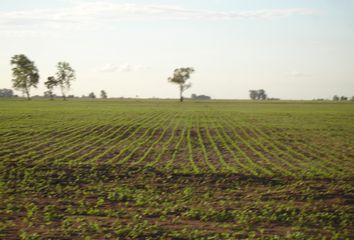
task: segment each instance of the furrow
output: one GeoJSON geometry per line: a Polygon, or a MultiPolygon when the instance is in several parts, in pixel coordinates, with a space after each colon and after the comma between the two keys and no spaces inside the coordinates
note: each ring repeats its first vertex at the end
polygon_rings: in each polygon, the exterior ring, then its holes
{"type": "MultiPolygon", "coordinates": [[[[250,167],[243,163],[241,161],[240,157],[238,157],[235,153],[235,151],[231,149],[231,145],[235,148],[236,152],[240,153],[243,158],[247,160],[248,164],[255,164],[254,162],[250,160],[246,154],[239,148],[229,136],[225,134],[225,129],[219,124],[219,128],[216,128],[216,133],[218,137],[218,138],[223,144],[226,150],[230,153],[236,164],[240,169],[238,170],[236,169],[237,172],[242,172],[240,173],[246,172],[247,174],[258,175],[256,171],[250,167]]],[[[256,166],[256,170],[258,167],[260,166],[256,166]]]]}
{"type": "MultiPolygon", "coordinates": [[[[31,147],[27,148],[22,151],[11,152],[7,157],[8,158],[15,158],[20,159],[29,157],[38,159],[40,156],[49,154],[59,148],[53,147],[55,145],[62,147],[62,142],[64,138],[66,141],[71,140],[76,140],[79,136],[83,136],[87,134],[83,131],[81,135],[77,135],[78,129],[71,129],[60,137],[58,138],[55,137],[48,139],[40,144],[36,145],[35,143],[31,142],[31,147]]],[[[85,126],[79,129],[80,131],[87,128],[87,126],[85,126]]]]}
{"type": "Polygon", "coordinates": [[[334,171],[336,175],[337,174],[342,175],[344,171],[345,172],[350,175],[354,173],[353,169],[353,165],[349,166],[346,166],[346,164],[340,163],[343,166],[338,166],[337,162],[337,158],[329,158],[330,154],[326,153],[324,153],[320,151],[314,147],[312,147],[308,141],[306,144],[300,141],[296,138],[295,137],[291,138],[288,134],[282,132],[277,134],[280,136],[284,138],[289,138],[293,139],[293,140],[296,145],[291,144],[289,147],[293,149],[297,152],[303,155],[311,158],[311,164],[319,164],[328,169],[334,169],[331,171],[334,171]],[[324,157],[319,157],[322,156],[324,157]]]}
{"type": "MultiPolygon", "coordinates": [[[[249,133],[254,131],[250,130],[252,129],[247,128],[240,128],[240,130],[245,137],[251,140],[249,141],[254,144],[254,148],[261,153],[268,159],[272,159],[272,161],[276,161],[276,162],[283,166],[280,168],[287,172],[285,173],[288,175],[294,176],[297,172],[301,171],[301,168],[288,161],[287,161],[282,157],[274,153],[274,149],[272,149],[263,144],[261,140],[265,140],[264,139],[254,134],[253,136],[249,133]],[[286,170],[290,168],[290,171],[286,170]],[[257,141],[256,139],[257,136],[257,141]]],[[[266,141],[265,139],[266,143],[270,144],[267,139],[266,141]]]]}
{"type": "Polygon", "coordinates": [[[105,162],[107,161],[111,163],[115,163],[117,162],[119,158],[127,148],[127,146],[123,147],[123,149],[119,146],[124,146],[127,142],[128,146],[129,146],[134,143],[134,141],[130,141],[133,137],[137,138],[141,138],[148,133],[149,128],[144,128],[145,125],[148,125],[154,121],[155,121],[157,116],[161,118],[161,113],[156,113],[151,116],[145,118],[138,124],[132,125],[132,127],[135,126],[139,126],[134,129],[134,130],[130,132],[131,129],[129,129],[124,133],[128,135],[122,139],[118,139],[118,141],[113,141],[111,142],[109,147],[104,151],[93,157],[90,161],[93,162],[100,162],[104,161],[105,162]],[[138,136],[135,134],[139,134],[140,130],[142,130],[145,129],[142,134],[143,135],[138,136]]]}
{"type": "MultiPolygon", "coordinates": [[[[162,132],[158,138],[157,137],[155,141],[151,142],[153,143],[147,148],[147,150],[144,149],[144,154],[136,161],[132,163],[132,165],[141,164],[148,156],[151,152],[151,155],[154,155],[153,151],[155,148],[166,135],[166,134],[168,131],[169,128],[170,130],[169,124],[166,124],[164,127],[162,132]]],[[[178,125],[178,121],[173,128],[174,130],[178,125]]],[[[168,119],[167,123],[171,123],[171,119],[168,119]]],[[[153,166],[152,165],[154,164],[147,163],[147,165],[153,166]]],[[[161,149],[160,150],[161,152],[161,149]]]]}
{"type": "Polygon", "coordinates": [[[181,144],[185,141],[186,137],[186,133],[187,129],[186,127],[183,127],[182,130],[179,131],[180,134],[177,142],[173,148],[172,150],[171,148],[172,153],[171,157],[169,159],[166,164],[165,169],[170,170],[173,168],[173,164],[176,162],[177,156],[178,153],[182,152],[181,149],[183,149],[183,144],[181,144]]]}
{"type": "Polygon", "coordinates": [[[175,137],[175,133],[177,129],[180,124],[181,120],[178,120],[175,124],[172,130],[171,129],[171,134],[170,134],[168,139],[161,145],[163,146],[158,146],[156,145],[158,148],[159,153],[158,154],[153,161],[148,163],[147,165],[150,166],[154,166],[158,163],[160,162],[161,158],[166,151],[167,151],[168,147],[169,146],[170,146],[172,141],[175,137]]]}
{"type": "Polygon", "coordinates": [[[305,155],[300,152],[297,151],[293,148],[277,140],[277,138],[272,138],[270,137],[262,131],[258,129],[254,129],[255,134],[259,135],[263,138],[268,140],[268,142],[271,146],[282,154],[287,156],[289,158],[296,162],[298,162],[298,165],[301,166],[302,170],[302,174],[307,175],[309,174],[312,175],[315,173],[320,172],[320,174],[325,176],[327,171],[328,172],[332,172],[334,170],[325,166],[319,162],[311,162],[305,155]],[[312,165],[315,164],[315,166],[312,165]]]}
{"type": "Polygon", "coordinates": [[[191,138],[191,126],[188,126],[187,131],[187,135],[186,139],[187,141],[188,155],[188,159],[194,172],[197,173],[199,172],[199,169],[196,164],[193,158],[193,150],[191,138]]]}
{"type": "Polygon", "coordinates": [[[268,175],[274,175],[273,168],[272,169],[273,164],[261,154],[250,145],[247,140],[246,140],[239,135],[234,128],[233,124],[230,120],[226,120],[226,118],[225,117],[223,122],[232,133],[226,132],[224,133],[227,135],[232,139],[235,138],[238,142],[243,144],[244,150],[240,147],[244,153],[248,155],[247,159],[255,163],[249,163],[252,165],[257,167],[263,174],[268,175]],[[261,159],[261,163],[256,163],[256,158],[261,159]]]}

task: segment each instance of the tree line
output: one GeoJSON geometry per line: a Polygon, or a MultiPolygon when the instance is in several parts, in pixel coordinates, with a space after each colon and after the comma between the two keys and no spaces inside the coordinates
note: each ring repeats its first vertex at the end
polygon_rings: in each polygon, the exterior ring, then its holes
{"type": "MultiPolygon", "coordinates": [[[[12,72],[13,80],[12,78],[13,88],[16,90],[20,91],[25,94],[28,100],[32,99],[31,98],[30,91],[32,87],[37,88],[40,78],[38,69],[33,61],[23,54],[15,55],[11,58],[12,72]]],[[[58,62],[56,68],[57,66],[57,71],[54,76],[49,76],[44,84],[47,89],[48,90],[44,92],[44,96],[49,98],[52,100],[57,96],[53,93],[55,88],[59,88],[61,92],[63,100],[67,100],[67,93],[70,89],[72,80],[73,81],[76,79],[75,72],[68,62],[58,62]]],[[[12,89],[1,89],[0,93],[0,97],[13,97],[14,95],[12,89]]],[[[100,94],[101,98],[107,98],[107,94],[103,89],[100,94]]],[[[93,92],[88,95],[89,98],[97,98],[93,92]]],[[[70,98],[74,97],[73,95],[69,95],[70,98]]]]}
{"type": "MultiPolygon", "coordinates": [[[[37,88],[40,77],[38,69],[33,61],[23,54],[15,55],[11,58],[12,72],[13,80],[12,81],[14,90],[22,91],[29,101],[31,98],[30,91],[32,87],[37,88]]],[[[47,89],[44,94],[45,97],[49,97],[52,101],[55,97],[54,90],[55,88],[59,88],[61,92],[63,100],[67,100],[66,93],[70,90],[71,84],[76,78],[75,71],[68,62],[58,62],[56,67],[57,71],[54,76],[49,76],[44,84],[47,89]]],[[[172,83],[177,84],[179,88],[180,102],[184,101],[183,93],[192,86],[191,83],[187,82],[190,78],[191,74],[195,72],[194,68],[188,67],[174,69],[173,76],[168,78],[168,81],[172,83]]],[[[273,98],[268,98],[265,89],[260,89],[258,90],[249,90],[249,96],[251,100],[280,100],[273,98]]],[[[0,89],[0,97],[14,97],[12,89],[0,89]]],[[[338,97],[340,96],[335,95],[332,100],[335,101],[345,101],[349,99],[344,96],[338,97]]],[[[198,96],[193,94],[191,99],[209,99],[209,96],[198,96]]],[[[104,99],[107,98],[107,93],[102,89],[99,96],[104,99]]],[[[96,94],[92,92],[88,94],[88,98],[96,98],[96,94]]],[[[354,95],[350,100],[354,101],[354,95]]]]}
{"type": "Polygon", "coordinates": [[[0,97],[5,98],[9,98],[17,96],[15,95],[14,94],[14,93],[12,89],[8,89],[4,88],[5,89],[0,89],[0,97]]]}
{"type": "MultiPolygon", "coordinates": [[[[349,98],[345,96],[341,96],[339,97],[338,95],[334,95],[332,99],[334,101],[348,101],[349,99],[349,98]]],[[[352,96],[350,100],[350,101],[354,101],[354,96],[352,96]]]]}
{"type": "MultiPolygon", "coordinates": [[[[257,90],[249,90],[249,96],[251,100],[281,100],[278,98],[269,98],[264,89],[261,89],[257,90]]],[[[334,101],[354,101],[354,96],[353,96],[350,98],[343,96],[339,97],[338,95],[334,95],[332,99],[334,101]]],[[[326,100],[324,99],[314,99],[317,100],[326,100]]]]}
{"type": "MultiPolygon", "coordinates": [[[[13,87],[15,90],[22,91],[26,96],[29,101],[31,98],[30,91],[32,87],[37,88],[40,77],[38,69],[33,61],[23,54],[14,55],[11,60],[13,80],[12,78],[13,87]]],[[[66,93],[70,90],[71,82],[76,79],[75,72],[68,62],[58,62],[56,76],[49,76],[44,84],[48,90],[43,95],[53,100],[55,96],[53,92],[56,87],[60,88],[62,94],[63,100],[66,100],[66,93]]],[[[185,68],[181,68],[175,69],[173,77],[168,78],[168,81],[179,85],[180,95],[180,101],[183,102],[183,92],[191,87],[191,83],[186,83],[190,76],[195,70],[192,68],[189,67],[185,68]]],[[[103,89],[100,93],[101,98],[107,98],[107,94],[103,89]]],[[[92,91],[88,96],[88,98],[96,98],[95,94],[92,91]]],[[[1,93],[1,94],[8,97],[14,93],[5,92],[1,93]]]]}
{"type": "MultiPolygon", "coordinates": [[[[30,91],[32,87],[37,88],[39,81],[40,77],[38,69],[33,61],[23,54],[14,55],[11,60],[12,69],[12,73],[13,79],[12,80],[13,86],[15,90],[22,91],[26,96],[29,101],[31,98],[30,91]]],[[[58,62],[57,67],[57,71],[54,78],[53,76],[48,77],[46,82],[43,82],[48,90],[45,94],[46,95],[53,99],[53,91],[55,87],[59,87],[62,94],[63,100],[66,100],[66,93],[70,88],[72,81],[76,79],[74,70],[69,63],[65,62],[58,62]]]]}
{"type": "MultiPolygon", "coordinates": [[[[89,98],[94,99],[96,98],[96,94],[94,92],[90,92],[88,95],[88,96],[83,95],[82,98],[89,98]]],[[[100,98],[105,99],[109,98],[108,97],[108,96],[105,90],[101,90],[100,93],[100,98]]]]}

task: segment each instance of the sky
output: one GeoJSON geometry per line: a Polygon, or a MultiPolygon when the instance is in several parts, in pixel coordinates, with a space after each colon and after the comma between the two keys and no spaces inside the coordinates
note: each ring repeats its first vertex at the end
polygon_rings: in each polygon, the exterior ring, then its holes
{"type": "Polygon", "coordinates": [[[172,76],[174,69],[181,67],[193,67],[195,71],[190,80],[192,86],[184,95],[203,94],[219,99],[248,99],[250,89],[265,89],[269,97],[285,99],[302,99],[331,98],[336,94],[350,97],[354,95],[354,0],[163,0],[131,0],[0,0],[0,88],[12,88],[10,58],[16,54],[24,54],[36,64],[41,78],[37,89],[30,90],[32,95],[42,95],[45,90],[44,83],[48,76],[55,75],[57,62],[66,61],[75,69],[77,79],[73,82],[70,93],[80,96],[95,92],[97,96],[100,90],[105,90],[109,97],[178,98],[178,87],[168,82],[167,78],[172,76]]]}

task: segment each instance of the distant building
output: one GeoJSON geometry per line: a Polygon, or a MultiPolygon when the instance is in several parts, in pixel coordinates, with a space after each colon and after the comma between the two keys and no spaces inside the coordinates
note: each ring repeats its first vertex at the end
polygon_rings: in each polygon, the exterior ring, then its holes
{"type": "Polygon", "coordinates": [[[192,94],[191,97],[192,100],[211,100],[211,97],[206,95],[200,95],[192,94]]]}

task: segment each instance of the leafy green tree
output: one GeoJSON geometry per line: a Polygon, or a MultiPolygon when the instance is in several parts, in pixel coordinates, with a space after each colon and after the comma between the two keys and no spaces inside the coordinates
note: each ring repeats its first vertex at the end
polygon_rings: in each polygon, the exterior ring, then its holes
{"type": "Polygon", "coordinates": [[[191,83],[186,83],[190,76],[195,70],[193,68],[189,67],[185,68],[178,68],[174,70],[174,72],[173,76],[168,78],[168,81],[172,83],[177,84],[179,85],[180,95],[180,102],[183,102],[183,92],[191,87],[191,83]]]}
{"type": "Polygon", "coordinates": [[[45,85],[48,90],[48,91],[45,92],[45,95],[49,96],[52,101],[54,96],[53,91],[54,87],[58,85],[58,81],[56,80],[54,76],[49,76],[51,77],[48,77],[46,82],[44,83],[45,85]]]}
{"type": "Polygon", "coordinates": [[[348,99],[348,97],[342,96],[340,97],[340,101],[347,101],[348,99]]]}
{"type": "Polygon", "coordinates": [[[249,92],[251,100],[265,100],[267,99],[267,95],[264,89],[261,89],[257,90],[249,90],[249,92]]]}
{"type": "Polygon", "coordinates": [[[70,89],[71,83],[72,81],[76,79],[75,74],[75,72],[69,64],[70,63],[64,62],[59,62],[57,65],[57,71],[56,75],[57,77],[56,79],[61,90],[62,94],[63,100],[66,100],[66,96],[65,93],[70,89]]]}
{"type": "Polygon", "coordinates": [[[12,89],[8,89],[4,88],[5,89],[0,89],[0,97],[7,98],[14,97],[14,94],[12,89]]]}
{"type": "Polygon", "coordinates": [[[258,96],[258,94],[257,90],[249,90],[249,92],[251,100],[256,100],[258,96]]]}
{"type": "Polygon", "coordinates": [[[26,94],[28,100],[30,100],[30,91],[31,87],[35,87],[36,88],[39,82],[39,74],[38,70],[33,61],[29,60],[24,54],[19,54],[21,55],[14,55],[11,60],[11,65],[15,65],[12,69],[12,73],[13,77],[12,81],[13,83],[13,87],[17,90],[21,91],[25,94],[26,94]]]}
{"type": "Polygon", "coordinates": [[[257,99],[260,100],[266,100],[267,99],[267,95],[264,89],[261,89],[257,91],[257,99]]]}
{"type": "Polygon", "coordinates": [[[88,97],[94,99],[96,98],[96,94],[95,96],[94,92],[90,92],[92,93],[89,93],[88,97]]]}
{"type": "Polygon", "coordinates": [[[339,101],[341,99],[336,95],[334,95],[332,99],[334,101],[339,101]]]}
{"type": "Polygon", "coordinates": [[[107,99],[107,94],[105,90],[101,90],[100,95],[102,99],[107,99]]]}

